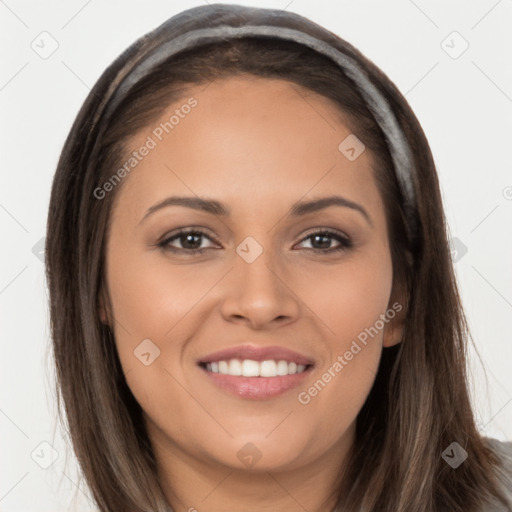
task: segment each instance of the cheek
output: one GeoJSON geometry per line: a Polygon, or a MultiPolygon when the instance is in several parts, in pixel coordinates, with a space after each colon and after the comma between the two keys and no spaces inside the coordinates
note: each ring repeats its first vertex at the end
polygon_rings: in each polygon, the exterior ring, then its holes
{"type": "Polygon", "coordinates": [[[109,288],[115,321],[125,327],[124,331],[137,337],[161,339],[168,335],[175,325],[191,311],[201,298],[215,283],[218,279],[210,267],[208,272],[204,266],[202,271],[195,265],[173,265],[163,257],[158,257],[152,251],[145,254],[127,253],[116,259],[116,264],[109,268],[109,288]]]}
{"type": "MultiPolygon", "coordinates": [[[[387,309],[392,287],[392,264],[389,253],[384,250],[375,250],[353,255],[339,264],[326,266],[320,269],[317,265],[314,270],[304,272],[308,277],[303,278],[301,282],[300,297],[303,297],[307,305],[325,326],[325,333],[328,337],[331,349],[337,353],[331,356],[338,355],[339,351],[344,350],[347,341],[354,339],[367,328],[371,327],[387,309]]],[[[383,332],[379,332],[380,338],[383,332]]]]}
{"type": "Polygon", "coordinates": [[[188,376],[184,366],[183,355],[188,342],[194,338],[194,333],[200,327],[203,304],[208,302],[208,294],[226,271],[222,268],[215,269],[210,265],[174,264],[155,251],[139,252],[124,248],[119,244],[115,255],[108,260],[108,282],[115,323],[115,342],[120,361],[130,389],[144,410],[156,417],[169,408],[171,401],[175,409],[190,412],[190,395],[185,392],[180,384],[186,381],[188,376]]]}
{"type": "Polygon", "coordinates": [[[173,327],[186,313],[193,303],[194,297],[193,291],[185,285],[179,271],[170,279],[155,257],[149,262],[147,254],[132,249],[115,238],[111,238],[111,245],[116,248],[115,253],[107,254],[107,273],[114,325],[115,341],[120,360],[129,385],[137,388],[132,390],[140,402],[144,404],[144,397],[153,389],[158,389],[158,369],[163,353],[163,345],[162,340],[165,333],[172,332],[173,327]]]}
{"type": "Polygon", "coordinates": [[[167,429],[176,440],[183,437],[180,425],[201,425],[204,420],[204,411],[198,407],[183,385],[188,377],[182,366],[183,350],[198,324],[196,314],[198,302],[219,279],[213,272],[202,272],[192,265],[172,265],[163,257],[156,257],[154,252],[140,253],[121,250],[117,251],[108,270],[108,281],[115,322],[115,341],[119,357],[127,383],[137,401],[153,423],[167,429]],[[170,411],[179,412],[180,419],[170,420],[170,411]]]}
{"type": "Polygon", "coordinates": [[[382,321],[382,315],[386,316],[392,285],[392,265],[390,257],[381,251],[377,257],[377,251],[336,266],[331,267],[323,273],[315,274],[316,287],[304,281],[301,296],[307,297],[307,305],[317,315],[324,335],[319,337],[326,346],[326,351],[329,355],[318,370],[313,386],[300,390],[299,401],[312,415],[322,415],[324,419],[319,426],[326,439],[330,439],[341,428],[346,427],[357,415],[367,397],[376,375],[381,355],[384,326],[388,323],[382,321]]]}

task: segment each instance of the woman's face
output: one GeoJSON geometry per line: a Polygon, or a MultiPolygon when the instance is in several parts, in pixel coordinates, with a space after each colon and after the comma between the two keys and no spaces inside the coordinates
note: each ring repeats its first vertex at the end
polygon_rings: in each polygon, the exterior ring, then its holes
{"type": "Polygon", "coordinates": [[[285,81],[240,76],[190,88],[184,98],[163,111],[161,118],[131,141],[132,157],[113,210],[106,257],[106,280],[112,308],[100,316],[113,327],[118,353],[129,386],[144,412],[149,434],[160,460],[177,460],[242,469],[282,470],[299,468],[320,460],[337,464],[354,439],[355,420],[372,386],[383,347],[400,340],[399,308],[392,287],[392,266],[384,207],[374,179],[369,152],[352,136],[339,146],[352,133],[330,100],[285,81]],[[179,197],[187,198],[159,207],[166,199],[179,197]],[[179,235],[179,229],[201,233],[179,235]],[[336,201],[315,202],[336,196],[336,201]]]}

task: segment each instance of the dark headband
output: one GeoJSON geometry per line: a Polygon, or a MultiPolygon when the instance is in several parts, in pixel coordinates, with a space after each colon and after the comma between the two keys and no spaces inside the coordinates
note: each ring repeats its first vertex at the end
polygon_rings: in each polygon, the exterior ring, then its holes
{"type": "Polygon", "coordinates": [[[241,38],[254,36],[292,41],[310,48],[334,61],[353,82],[385,135],[394,166],[395,172],[402,195],[405,214],[407,236],[412,247],[416,245],[418,234],[418,217],[415,190],[413,181],[414,165],[409,144],[395,117],[387,101],[370,80],[366,73],[354,59],[346,55],[328,43],[299,30],[269,25],[246,25],[237,27],[226,25],[193,30],[163,41],[156,47],[126,75],[112,94],[103,115],[108,118],[136,83],[154,71],[156,67],[177,53],[203,44],[224,42],[230,39],[241,38]]]}

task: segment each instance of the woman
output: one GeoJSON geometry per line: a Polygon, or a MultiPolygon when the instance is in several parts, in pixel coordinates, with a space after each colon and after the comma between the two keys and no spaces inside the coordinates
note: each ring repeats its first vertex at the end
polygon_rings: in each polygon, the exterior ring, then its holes
{"type": "Polygon", "coordinates": [[[337,511],[512,511],[512,445],[481,437],[476,427],[467,389],[465,351],[468,334],[452,267],[436,171],[424,133],[404,98],[382,71],[341,38],[302,17],[282,11],[216,4],[186,10],[134,43],[103,74],[82,107],[64,147],[53,184],[48,222],[47,261],[54,349],[60,394],[77,458],[101,511],[218,511],[222,510],[337,511]]]}

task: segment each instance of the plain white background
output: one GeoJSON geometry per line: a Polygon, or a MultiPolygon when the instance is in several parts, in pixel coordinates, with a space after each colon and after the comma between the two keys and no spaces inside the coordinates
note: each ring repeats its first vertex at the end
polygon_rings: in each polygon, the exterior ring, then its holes
{"type": "MultiPolygon", "coordinates": [[[[56,423],[49,336],[46,283],[41,258],[50,188],[57,160],[74,117],[93,84],[115,57],[137,38],[181,10],[205,3],[201,1],[114,1],[82,0],[37,2],[33,1],[0,0],[2,59],[0,66],[1,144],[0,226],[2,235],[0,277],[1,347],[0,426],[1,449],[0,512],[52,512],[69,510],[76,494],[75,510],[92,511],[72,454],[65,446],[63,434],[56,423]]],[[[330,29],[357,47],[387,73],[406,97],[424,128],[437,164],[454,250],[454,259],[463,301],[482,364],[470,347],[474,400],[481,430],[485,435],[503,440],[512,439],[512,337],[509,330],[512,317],[512,71],[512,0],[450,1],[400,0],[385,2],[371,1],[241,0],[235,3],[292,10],[330,29]]]]}

